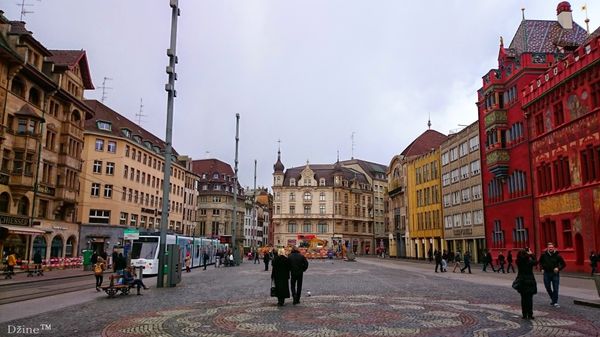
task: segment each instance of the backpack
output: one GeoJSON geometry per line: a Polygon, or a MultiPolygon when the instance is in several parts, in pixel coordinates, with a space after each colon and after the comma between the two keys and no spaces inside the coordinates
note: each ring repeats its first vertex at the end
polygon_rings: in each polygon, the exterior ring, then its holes
{"type": "Polygon", "coordinates": [[[94,269],[94,273],[97,275],[101,275],[103,273],[102,264],[100,263],[96,263],[94,269]]]}

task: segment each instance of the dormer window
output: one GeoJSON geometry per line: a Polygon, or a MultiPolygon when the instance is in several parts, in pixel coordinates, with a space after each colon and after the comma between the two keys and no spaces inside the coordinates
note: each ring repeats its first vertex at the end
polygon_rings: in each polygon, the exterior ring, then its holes
{"type": "Polygon", "coordinates": [[[214,173],[213,175],[213,179],[219,179],[219,173],[214,173]]]}
{"type": "Polygon", "coordinates": [[[319,185],[320,186],[326,186],[325,179],[326,178],[320,178],[319,185]]]}
{"type": "Polygon", "coordinates": [[[106,131],[110,131],[112,130],[112,126],[110,122],[102,121],[97,121],[97,128],[100,130],[106,131]]]}
{"type": "Polygon", "coordinates": [[[296,186],[296,179],[292,178],[290,180],[290,186],[296,186]]]}
{"type": "Polygon", "coordinates": [[[124,136],[128,138],[132,137],[131,136],[131,131],[129,129],[125,128],[124,127],[121,131],[124,136]]]}
{"type": "Polygon", "coordinates": [[[144,141],[144,144],[146,148],[151,149],[152,149],[152,143],[149,141],[144,141]]]}
{"type": "Polygon", "coordinates": [[[154,146],[153,148],[155,153],[156,153],[160,154],[161,152],[161,150],[159,146],[154,146]]]}
{"type": "Polygon", "coordinates": [[[142,140],[141,136],[137,135],[135,135],[134,137],[133,135],[133,140],[138,143],[141,144],[142,140]]]}

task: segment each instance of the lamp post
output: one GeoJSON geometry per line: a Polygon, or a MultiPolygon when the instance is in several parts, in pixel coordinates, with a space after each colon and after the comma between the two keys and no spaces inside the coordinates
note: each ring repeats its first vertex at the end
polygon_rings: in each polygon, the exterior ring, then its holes
{"type": "Polygon", "coordinates": [[[232,231],[232,245],[234,260],[234,265],[239,265],[239,254],[236,240],[237,218],[237,207],[238,199],[237,201],[238,181],[238,155],[239,133],[239,121],[240,117],[239,112],[236,116],[236,126],[235,149],[234,174],[233,188],[234,192],[233,203],[233,208],[232,231]]]}
{"type": "Polygon", "coordinates": [[[166,51],[169,58],[169,64],[166,69],[170,81],[164,86],[168,94],[167,107],[166,133],[165,144],[165,154],[162,207],[160,235],[159,262],[157,285],[158,289],[164,287],[164,267],[166,260],[166,236],[169,208],[170,185],[172,145],[173,111],[174,99],[176,95],[175,87],[174,86],[176,78],[175,66],[177,62],[176,49],[177,27],[177,22],[180,11],[178,5],[178,0],[170,0],[170,6],[172,10],[171,25],[170,48],[166,51]]]}

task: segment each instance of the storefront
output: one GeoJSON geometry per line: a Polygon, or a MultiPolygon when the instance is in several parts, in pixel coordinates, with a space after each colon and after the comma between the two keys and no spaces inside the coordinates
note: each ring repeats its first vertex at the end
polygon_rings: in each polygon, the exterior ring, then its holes
{"type": "Polygon", "coordinates": [[[1,224],[0,227],[0,245],[3,259],[10,253],[16,253],[18,259],[25,259],[29,258],[29,246],[32,241],[35,241],[35,237],[42,237],[47,233],[43,230],[25,226],[1,224]]]}

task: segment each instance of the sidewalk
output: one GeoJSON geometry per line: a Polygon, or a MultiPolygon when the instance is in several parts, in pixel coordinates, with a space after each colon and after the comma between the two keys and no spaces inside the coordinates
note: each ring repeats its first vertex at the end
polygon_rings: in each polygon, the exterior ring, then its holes
{"type": "Polygon", "coordinates": [[[18,272],[12,276],[12,279],[5,279],[3,274],[0,280],[0,287],[7,285],[11,285],[25,283],[30,283],[54,279],[70,278],[75,277],[89,275],[93,275],[93,271],[84,271],[82,267],[78,268],[68,269],[54,269],[50,271],[45,271],[43,276],[38,276],[28,277],[28,272],[18,272]]]}

